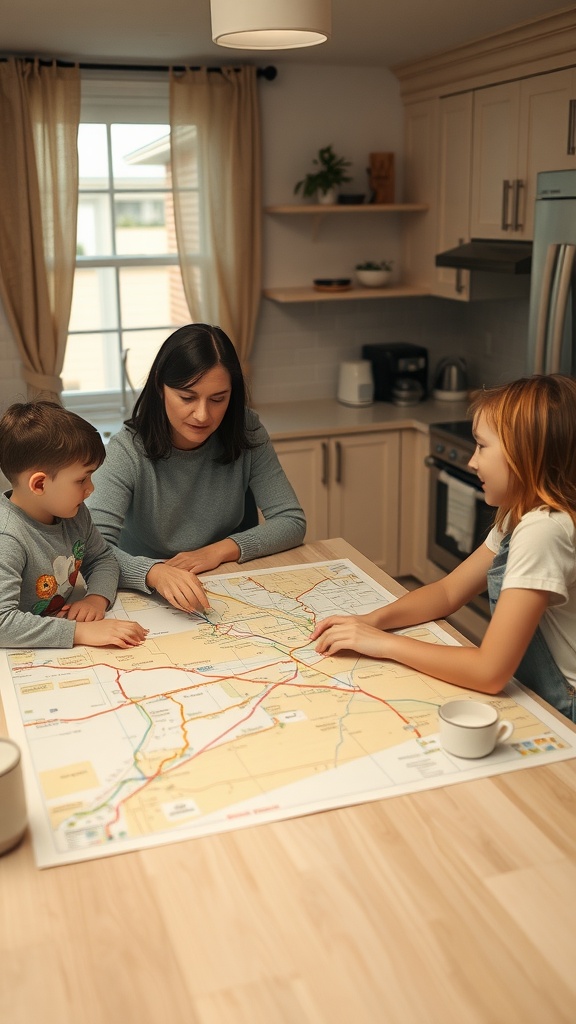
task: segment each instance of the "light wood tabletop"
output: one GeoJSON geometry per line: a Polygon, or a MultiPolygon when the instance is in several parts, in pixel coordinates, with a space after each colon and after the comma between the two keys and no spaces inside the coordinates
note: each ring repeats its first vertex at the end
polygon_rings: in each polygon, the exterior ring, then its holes
{"type": "MultiPolygon", "coordinates": [[[[0,1019],[7,1024],[297,1024],[521,1024],[576,1022],[576,760],[565,761],[135,852],[38,871],[28,833],[19,847],[0,858],[0,1019]]],[[[243,565],[245,570],[348,557],[394,594],[403,589],[343,541],[324,541],[243,565]]],[[[222,565],[220,572],[238,571],[238,565],[222,565]]]]}

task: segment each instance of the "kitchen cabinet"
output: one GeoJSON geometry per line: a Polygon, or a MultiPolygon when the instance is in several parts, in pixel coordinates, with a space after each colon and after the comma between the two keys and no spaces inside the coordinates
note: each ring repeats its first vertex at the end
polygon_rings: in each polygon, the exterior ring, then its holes
{"type": "Polygon", "coordinates": [[[429,213],[407,224],[404,257],[405,281],[414,286],[428,288],[431,294],[460,299],[524,297],[523,279],[511,279],[512,275],[485,275],[435,268],[435,255],[473,237],[522,241],[532,239],[536,175],[542,170],[576,168],[576,8],[567,8],[490,36],[392,69],[399,79],[405,114],[405,194],[407,201],[428,203],[429,213]]]}
{"type": "Polygon", "coordinates": [[[533,233],[533,213],[537,173],[542,170],[576,167],[576,68],[570,68],[511,82],[407,104],[405,114],[405,137],[408,197],[428,203],[431,212],[406,231],[404,258],[407,281],[414,286],[426,288],[434,295],[467,301],[473,298],[490,297],[512,297],[514,286],[520,295],[523,281],[492,279],[489,285],[483,277],[470,278],[470,272],[435,267],[435,256],[472,238],[501,238],[513,240],[531,240],[533,233]]]}
{"type": "MultiPolygon", "coordinates": [[[[436,252],[443,252],[456,247],[469,239],[470,205],[470,191],[472,172],[472,148],[473,92],[468,92],[440,98],[438,120],[439,150],[437,238],[436,252]]],[[[470,299],[470,271],[437,266],[433,290],[435,295],[464,300],[470,299]]]]}
{"type": "Polygon", "coordinates": [[[432,566],[427,557],[429,509],[429,494],[430,472],[424,462],[429,453],[430,445],[429,434],[418,430],[404,430],[401,434],[400,491],[400,511],[401,517],[398,576],[413,576],[423,583],[431,582],[435,577],[432,566]]]}
{"type": "Polygon", "coordinates": [[[400,491],[400,431],[377,432],[283,440],[273,443],[280,462],[299,498],[307,518],[306,540],[310,542],[329,537],[342,537],[390,574],[397,575],[399,562],[400,491]]]}
{"type": "Polygon", "coordinates": [[[533,237],[533,213],[537,175],[541,170],[576,168],[575,126],[576,112],[576,69],[570,68],[474,91],[473,144],[474,157],[470,211],[469,237],[529,240],[533,237]]]}
{"type": "MultiPolygon", "coordinates": [[[[340,219],[344,224],[356,215],[363,217],[372,217],[383,214],[390,216],[396,214],[416,214],[426,212],[427,206],[422,203],[404,203],[402,204],[364,204],[360,205],[348,204],[323,205],[315,204],[294,204],[270,206],[265,208],[267,215],[306,217],[311,218],[312,230],[311,241],[317,238],[322,222],[327,217],[340,219]]],[[[351,287],[344,290],[319,291],[311,284],[297,287],[269,287],[264,289],[264,296],[274,301],[282,303],[329,301],[348,299],[368,299],[406,297],[427,294],[426,290],[419,289],[406,284],[397,284],[382,288],[351,287]]]]}
{"type": "Polygon", "coordinates": [[[405,110],[405,194],[408,201],[424,203],[429,209],[429,213],[407,222],[403,235],[403,265],[406,283],[433,294],[436,281],[436,270],[434,262],[436,251],[438,154],[438,101],[436,97],[407,104],[405,110]]]}

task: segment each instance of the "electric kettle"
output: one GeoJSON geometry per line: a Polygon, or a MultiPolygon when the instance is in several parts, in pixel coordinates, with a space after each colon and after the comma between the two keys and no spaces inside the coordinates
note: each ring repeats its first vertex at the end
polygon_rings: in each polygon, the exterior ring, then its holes
{"type": "Polygon", "coordinates": [[[433,398],[450,401],[461,401],[467,398],[468,390],[467,369],[465,360],[460,357],[448,357],[440,361],[435,371],[433,389],[433,398]]]}

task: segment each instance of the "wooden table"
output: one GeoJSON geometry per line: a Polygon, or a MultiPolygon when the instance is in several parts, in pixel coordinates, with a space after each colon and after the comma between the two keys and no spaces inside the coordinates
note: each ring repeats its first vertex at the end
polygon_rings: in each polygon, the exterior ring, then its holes
{"type": "MultiPolygon", "coordinates": [[[[35,868],[30,838],[0,860],[0,1019],[7,1024],[330,1024],[551,1024],[576,1022],[576,760],[569,760],[484,779],[152,849],[39,871],[35,868]]],[[[395,594],[402,588],[342,541],[325,541],[242,566],[260,568],[347,556],[395,594]]],[[[219,571],[237,571],[238,566],[224,565],[219,571]]]]}

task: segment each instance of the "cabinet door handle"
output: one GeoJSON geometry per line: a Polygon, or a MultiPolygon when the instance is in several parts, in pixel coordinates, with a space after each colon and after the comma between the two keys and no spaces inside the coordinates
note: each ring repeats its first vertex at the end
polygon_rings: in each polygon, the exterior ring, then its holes
{"type": "Polygon", "coordinates": [[[502,203],[501,230],[508,230],[511,226],[508,220],[508,216],[509,196],[511,188],[511,182],[507,180],[503,180],[502,203]]]}
{"type": "Polygon", "coordinates": [[[567,155],[576,155],[576,99],[571,99],[569,103],[568,128],[568,132],[567,155]]]}
{"type": "Polygon", "coordinates": [[[321,483],[326,486],[328,482],[329,462],[329,458],[328,443],[323,441],[322,444],[322,472],[321,483]]]}
{"type": "Polygon", "coordinates": [[[342,481],[342,446],[340,442],[336,440],[335,444],[336,452],[336,483],[340,484],[342,481]]]}
{"type": "Polygon", "coordinates": [[[520,200],[520,193],[525,187],[522,179],[516,179],[513,184],[513,230],[517,231],[523,228],[524,224],[519,222],[520,200]]]}

